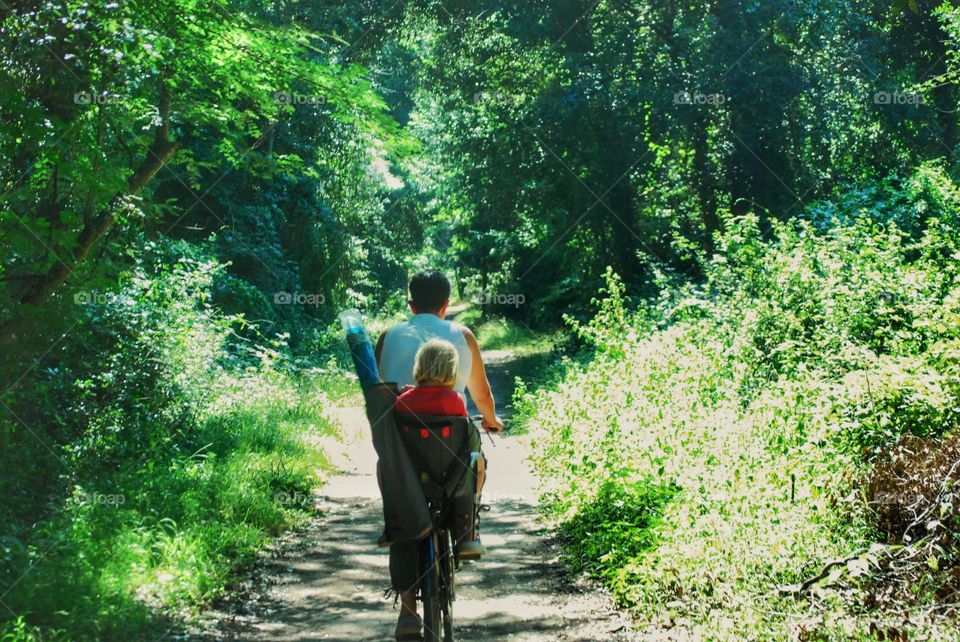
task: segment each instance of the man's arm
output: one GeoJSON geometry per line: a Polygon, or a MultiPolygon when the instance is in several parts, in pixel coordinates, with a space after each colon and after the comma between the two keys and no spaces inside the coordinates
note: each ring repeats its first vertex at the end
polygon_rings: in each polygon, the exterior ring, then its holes
{"type": "Polygon", "coordinates": [[[484,428],[493,432],[500,432],[503,428],[503,423],[495,413],[495,402],[485,369],[478,343],[474,335],[468,328],[464,328],[463,333],[472,354],[472,366],[467,385],[468,389],[473,400],[483,417],[484,428]]]}

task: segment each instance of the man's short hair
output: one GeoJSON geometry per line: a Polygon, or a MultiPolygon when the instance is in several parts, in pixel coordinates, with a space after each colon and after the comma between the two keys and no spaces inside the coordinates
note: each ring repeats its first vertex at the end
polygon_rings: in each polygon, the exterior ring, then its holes
{"type": "Polygon", "coordinates": [[[435,313],[439,311],[450,296],[451,290],[450,282],[442,272],[435,270],[425,270],[414,275],[411,279],[409,285],[409,291],[413,307],[420,313],[435,313]]]}

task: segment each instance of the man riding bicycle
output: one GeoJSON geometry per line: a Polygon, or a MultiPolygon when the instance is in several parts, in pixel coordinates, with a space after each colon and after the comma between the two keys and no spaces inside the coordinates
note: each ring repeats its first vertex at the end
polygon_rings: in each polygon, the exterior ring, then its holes
{"type": "MultiPolygon", "coordinates": [[[[496,414],[495,403],[475,336],[467,327],[445,320],[451,289],[449,281],[442,272],[430,270],[415,274],[409,284],[409,306],[414,315],[409,320],[392,326],[380,336],[375,349],[376,360],[383,380],[397,383],[400,388],[414,384],[414,368],[418,351],[427,342],[438,339],[448,342],[456,349],[458,370],[453,389],[462,394],[467,389],[483,418],[482,425],[486,431],[500,432],[504,424],[496,414]]],[[[396,632],[397,639],[420,634],[421,623],[416,607],[416,544],[411,542],[390,543],[390,568],[393,587],[400,593],[401,609],[396,632]]],[[[476,486],[469,497],[454,507],[454,514],[468,516],[467,530],[474,530],[474,536],[462,538],[459,555],[460,559],[476,559],[486,552],[475,537],[477,507],[474,501],[481,491],[485,478],[484,458],[480,457],[476,463],[476,486]]],[[[464,528],[462,523],[453,528],[464,528]]]]}

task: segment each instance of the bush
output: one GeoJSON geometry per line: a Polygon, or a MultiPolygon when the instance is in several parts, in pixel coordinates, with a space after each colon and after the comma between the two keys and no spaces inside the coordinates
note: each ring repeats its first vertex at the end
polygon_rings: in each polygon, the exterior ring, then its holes
{"type": "Polygon", "coordinates": [[[566,561],[575,571],[586,571],[601,577],[611,569],[619,568],[655,546],[654,525],[675,491],[675,487],[648,480],[634,482],[621,482],[607,481],[601,487],[593,500],[581,506],[571,518],[560,526],[559,533],[568,550],[566,561]]]}
{"type": "MultiPolygon", "coordinates": [[[[906,434],[937,440],[958,425],[958,355],[960,282],[955,257],[960,255],[956,187],[937,167],[923,167],[913,179],[897,182],[899,196],[894,205],[879,192],[864,191],[813,211],[834,215],[830,226],[802,220],[776,224],[767,239],[755,217],[728,218],[703,283],[667,287],[658,298],[629,313],[620,282],[612,274],[595,320],[573,328],[594,347],[593,361],[569,366],[563,379],[553,388],[527,392],[518,409],[536,444],[535,462],[543,478],[547,511],[564,532],[575,531],[566,548],[575,567],[599,576],[649,626],[682,624],[690,636],[717,639],[788,639],[800,621],[809,639],[870,639],[891,622],[889,613],[875,611],[862,615],[846,600],[877,587],[861,580],[877,565],[877,522],[867,504],[865,484],[874,462],[906,434]],[[845,560],[812,586],[820,598],[812,605],[784,596],[834,560],[845,560]],[[636,494],[635,484],[674,491],[636,494]]],[[[947,640],[953,629],[926,612],[912,617],[905,631],[947,640]]]]}
{"type": "Polygon", "coordinates": [[[81,306],[79,325],[48,365],[36,368],[4,399],[25,424],[4,424],[0,436],[0,462],[5,472],[0,491],[0,514],[5,518],[0,543],[0,585],[9,587],[2,600],[17,616],[1,615],[3,640],[57,639],[57,630],[71,640],[139,638],[222,593],[233,575],[247,565],[269,537],[301,523],[314,512],[313,493],[326,460],[315,444],[317,436],[334,432],[323,412],[332,375],[291,363],[282,339],[250,341],[251,329],[241,318],[224,315],[209,305],[210,288],[223,267],[184,244],[172,244],[147,253],[118,290],[98,292],[94,302],[81,306]],[[233,331],[242,324],[247,330],[242,340],[233,331]]]}
{"type": "Polygon", "coordinates": [[[904,549],[896,551],[896,559],[878,579],[884,604],[912,602],[923,595],[916,587],[923,587],[926,593],[935,592],[938,599],[945,602],[955,602],[960,592],[960,451],[960,435],[955,434],[945,439],[907,435],[900,438],[895,446],[878,458],[873,467],[867,486],[867,500],[877,526],[887,543],[904,549]]]}

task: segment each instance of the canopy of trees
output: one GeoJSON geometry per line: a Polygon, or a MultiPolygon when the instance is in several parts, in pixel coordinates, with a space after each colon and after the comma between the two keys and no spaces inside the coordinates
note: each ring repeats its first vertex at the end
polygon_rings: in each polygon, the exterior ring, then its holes
{"type": "Polygon", "coordinates": [[[2,151],[5,339],[30,317],[83,289],[114,281],[145,242],[169,237],[216,245],[218,259],[232,264],[218,293],[223,306],[269,323],[274,331],[297,330],[299,321],[272,305],[271,292],[299,289],[324,296],[323,310],[352,300],[380,307],[401,287],[410,262],[440,262],[456,274],[462,293],[511,290],[536,303],[518,313],[548,324],[590,297],[608,263],[634,287],[644,282],[652,265],[696,274],[698,257],[713,251],[712,237],[727,217],[755,211],[763,221],[783,220],[859,181],[880,180],[930,158],[950,158],[957,141],[951,10],[873,2],[792,3],[497,2],[232,3],[75,2],[22,4],[4,10],[2,151]]]}

